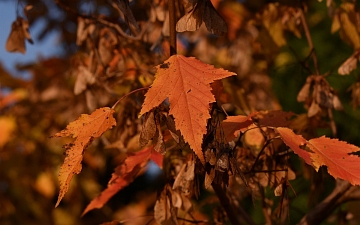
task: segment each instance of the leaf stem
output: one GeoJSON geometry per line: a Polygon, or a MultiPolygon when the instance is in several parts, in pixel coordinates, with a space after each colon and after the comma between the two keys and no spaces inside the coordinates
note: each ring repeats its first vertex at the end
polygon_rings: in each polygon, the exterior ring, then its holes
{"type": "Polygon", "coordinates": [[[169,17],[170,35],[170,56],[175,55],[177,54],[176,39],[176,15],[175,0],[169,0],[169,17]]]}
{"type": "Polygon", "coordinates": [[[317,57],[316,54],[313,44],[309,29],[305,18],[304,12],[301,6],[299,7],[300,13],[300,15],[301,23],[303,27],[309,46],[311,52],[310,53],[312,57],[316,73],[316,75],[320,75],[320,74],[317,57]]]}
{"type": "Polygon", "coordinates": [[[132,91],[121,97],[112,107],[112,109],[116,109],[115,108],[120,101],[132,94],[136,92],[144,90],[149,89],[149,87],[142,87],[144,88],[140,88],[132,91]]]}

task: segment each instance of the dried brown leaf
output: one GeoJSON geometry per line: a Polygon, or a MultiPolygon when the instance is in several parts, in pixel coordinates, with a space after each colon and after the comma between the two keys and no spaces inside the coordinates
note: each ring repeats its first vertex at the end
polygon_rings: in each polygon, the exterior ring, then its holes
{"type": "Polygon", "coordinates": [[[211,185],[215,177],[215,169],[213,168],[211,168],[209,173],[205,173],[205,176],[204,185],[207,190],[211,185]]]}
{"type": "Polygon", "coordinates": [[[351,73],[351,72],[357,68],[357,64],[360,51],[357,51],[347,59],[338,69],[338,74],[343,75],[347,75],[351,73]]]}
{"type": "Polygon", "coordinates": [[[28,29],[29,27],[28,21],[27,21],[20,17],[17,17],[16,21],[13,22],[12,25],[11,31],[7,40],[6,45],[6,50],[9,52],[19,52],[23,54],[27,53],[26,52],[25,39],[28,40],[29,43],[33,44],[33,39],[32,41],[31,36],[28,29]]]}
{"type": "Polygon", "coordinates": [[[153,139],[156,133],[157,128],[156,127],[154,113],[154,111],[152,110],[149,112],[144,116],[145,120],[143,124],[142,129],[140,133],[140,137],[139,141],[140,143],[140,147],[142,147],[146,145],[149,141],[153,139]]]}
{"type": "Polygon", "coordinates": [[[177,210],[174,206],[172,202],[172,193],[171,188],[167,184],[164,188],[155,204],[154,211],[154,217],[157,222],[162,225],[176,225],[178,224],[177,219],[177,210]]]}

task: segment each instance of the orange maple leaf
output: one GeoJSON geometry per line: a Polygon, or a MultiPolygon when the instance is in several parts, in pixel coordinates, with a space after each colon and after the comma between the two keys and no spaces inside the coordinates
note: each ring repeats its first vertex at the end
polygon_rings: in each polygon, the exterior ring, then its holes
{"type": "Polygon", "coordinates": [[[139,172],[147,163],[150,158],[156,163],[157,163],[159,167],[162,167],[162,163],[163,155],[162,155],[154,150],[153,146],[151,146],[133,154],[128,156],[123,163],[118,166],[112,176],[108,184],[108,187],[98,196],[90,202],[83,212],[82,216],[88,212],[96,208],[100,208],[114,195],[132,182],[139,172]]]}
{"type": "Polygon", "coordinates": [[[323,136],[319,138],[310,139],[309,141],[305,140],[301,135],[296,135],[290,128],[277,128],[277,130],[286,145],[287,145],[297,154],[304,159],[306,163],[314,167],[317,172],[322,165],[327,166],[329,174],[336,178],[340,178],[349,182],[354,185],[360,185],[360,172],[359,168],[360,162],[360,158],[355,154],[359,153],[360,148],[358,147],[337,139],[331,139],[323,136]]]}
{"type": "Polygon", "coordinates": [[[212,65],[205,64],[198,60],[192,57],[188,58],[181,55],[174,55],[162,64],[157,66],[157,73],[153,84],[147,93],[141,110],[140,115],[144,114],[160,104],[168,97],[170,105],[170,114],[174,115],[176,129],[180,131],[186,141],[194,151],[203,164],[205,162],[201,147],[203,136],[206,132],[206,121],[210,118],[209,109],[209,104],[215,102],[215,98],[211,92],[210,84],[217,80],[231,76],[235,74],[226,70],[214,68],[212,65]]]}
{"type": "Polygon", "coordinates": [[[94,138],[100,137],[104,132],[116,125],[116,122],[113,116],[114,110],[106,107],[95,110],[91,115],[86,114],[82,114],[77,120],[72,122],[63,130],[59,132],[51,137],[64,137],[69,136],[76,139],[72,142],[64,146],[66,149],[66,156],[64,162],[61,167],[59,173],[58,179],[60,184],[60,190],[57,202],[55,207],[57,207],[67,191],[68,191],[69,185],[74,174],[79,174],[82,168],[81,162],[82,162],[84,150],[90,145],[94,138]]]}
{"type": "Polygon", "coordinates": [[[223,122],[222,120],[222,125],[225,137],[228,142],[232,140],[239,135],[239,131],[242,132],[248,129],[251,124],[256,123],[262,127],[270,126],[271,127],[279,127],[288,126],[290,122],[289,121],[290,118],[296,114],[290,112],[286,112],[279,110],[274,110],[272,111],[267,111],[253,112],[247,116],[242,115],[234,116],[228,116],[223,122]]]}
{"type": "Polygon", "coordinates": [[[229,116],[223,121],[222,122],[222,126],[224,133],[225,138],[227,141],[231,141],[232,140],[240,134],[237,134],[241,131],[245,131],[253,122],[251,118],[251,116],[237,115],[239,116],[229,116]]]}

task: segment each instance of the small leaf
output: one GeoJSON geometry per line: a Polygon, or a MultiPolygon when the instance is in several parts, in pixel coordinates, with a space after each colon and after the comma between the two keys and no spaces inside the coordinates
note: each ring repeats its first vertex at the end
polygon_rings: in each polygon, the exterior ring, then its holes
{"type": "Polygon", "coordinates": [[[142,147],[146,145],[151,140],[152,140],[156,133],[156,126],[155,122],[154,113],[155,112],[151,111],[145,115],[145,120],[143,124],[142,129],[140,133],[140,138],[139,143],[140,141],[140,147],[142,147]]]}
{"type": "Polygon", "coordinates": [[[174,195],[174,193],[169,185],[165,185],[165,186],[160,196],[156,202],[154,209],[154,217],[156,221],[157,222],[162,225],[176,225],[178,224],[177,217],[177,210],[174,206],[174,204],[173,200],[176,200],[173,195],[174,195]]]}
{"type": "Polygon", "coordinates": [[[63,130],[59,132],[51,137],[64,137],[69,136],[75,138],[74,142],[68,144],[64,146],[66,149],[66,156],[63,164],[60,169],[59,176],[58,178],[60,183],[60,191],[56,205],[56,208],[67,191],[69,187],[72,178],[75,174],[79,174],[82,168],[81,162],[82,162],[84,150],[92,143],[93,139],[99,137],[106,131],[116,125],[116,121],[113,117],[114,110],[106,107],[95,110],[91,115],[86,114],[82,114],[76,121],[72,122],[63,130]]]}
{"type": "Polygon", "coordinates": [[[211,168],[209,173],[207,172],[206,171],[205,176],[204,185],[207,190],[211,185],[215,177],[215,168],[211,168]]]}
{"type": "Polygon", "coordinates": [[[343,3],[340,7],[344,10],[340,13],[339,17],[342,29],[343,35],[344,33],[344,38],[349,41],[353,45],[354,49],[358,49],[360,46],[360,37],[358,32],[356,26],[352,20],[350,15],[354,13],[355,7],[353,3],[343,3]]]}
{"type": "Polygon", "coordinates": [[[358,57],[359,57],[360,52],[358,51],[357,51],[347,59],[338,69],[338,73],[341,75],[347,75],[351,72],[357,68],[358,57]]]}
{"type": "Polygon", "coordinates": [[[27,53],[26,52],[25,39],[27,39],[29,43],[33,44],[29,30],[28,31],[29,26],[28,22],[20,17],[17,17],[16,21],[13,22],[12,25],[11,31],[6,43],[6,50],[9,52],[19,52],[23,54],[27,53]]]}
{"type": "Polygon", "coordinates": [[[232,140],[236,137],[239,136],[239,131],[245,131],[253,122],[251,118],[251,116],[247,116],[240,115],[236,116],[229,116],[223,121],[222,122],[222,126],[224,131],[224,135],[227,141],[231,141],[232,140]]]}
{"type": "Polygon", "coordinates": [[[190,31],[194,31],[200,28],[201,24],[204,22],[206,27],[208,31],[214,34],[220,35],[224,35],[227,31],[227,26],[225,22],[215,9],[210,0],[198,0],[190,11],[188,12],[177,22],[176,29],[179,32],[190,31]]]}
{"type": "Polygon", "coordinates": [[[297,101],[300,102],[305,102],[309,96],[310,91],[311,83],[312,80],[308,78],[306,82],[299,92],[297,96],[297,101]]]}
{"type": "Polygon", "coordinates": [[[96,79],[94,75],[84,66],[83,65],[79,65],[77,69],[77,75],[74,87],[74,94],[77,95],[78,95],[87,89],[87,85],[89,84],[90,85],[95,83],[96,79]]]}

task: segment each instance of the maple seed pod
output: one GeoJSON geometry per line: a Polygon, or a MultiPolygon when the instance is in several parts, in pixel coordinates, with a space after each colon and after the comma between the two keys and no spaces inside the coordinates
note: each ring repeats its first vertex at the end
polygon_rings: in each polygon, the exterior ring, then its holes
{"type": "Polygon", "coordinates": [[[321,109],[318,104],[314,101],[312,101],[312,103],[309,109],[308,110],[308,117],[312,117],[314,116],[321,111],[321,109]]]}
{"type": "Polygon", "coordinates": [[[33,39],[32,41],[31,36],[28,29],[29,25],[28,21],[25,20],[20,17],[17,17],[16,22],[15,20],[12,24],[11,31],[6,43],[6,50],[9,52],[19,52],[23,54],[24,54],[26,53],[25,38],[29,43],[33,44],[33,39]]]}
{"type": "Polygon", "coordinates": [[[301,90],[299,92],[297,96],[297,101],[300,102],[305,102],[309,95],[310,89],[310,87],[311,83],[307,83],[309,82],[305,83],[301,90]]]}
{"type": "Polygon", "coordinates": [[[217,170],[219,170],[221,172],[226,172],[224,171],[228,170],[229,166],[229,157],[228,153],[223,153],[219,158],[217,161],[217,166],[216,164],[217,170]]]}
{"type": "Polygon", "coordinates": [[[334,95],[333,97],[333,101],[332,101],[334,109],[337,110],[342,110],[343,108],[343,106],[340,100],[337,95],[334,95]]]}

